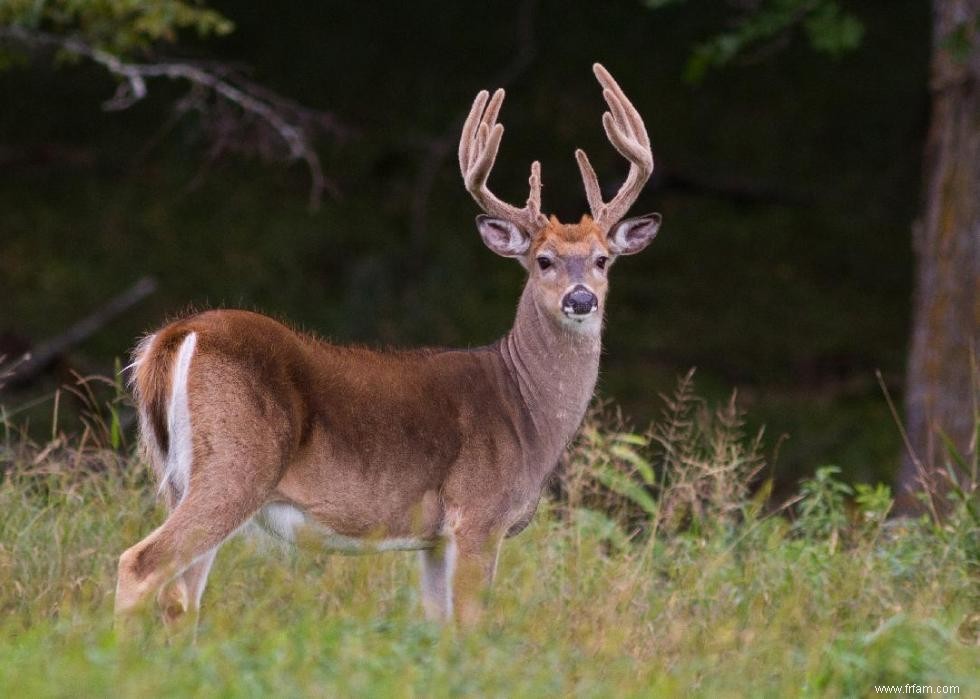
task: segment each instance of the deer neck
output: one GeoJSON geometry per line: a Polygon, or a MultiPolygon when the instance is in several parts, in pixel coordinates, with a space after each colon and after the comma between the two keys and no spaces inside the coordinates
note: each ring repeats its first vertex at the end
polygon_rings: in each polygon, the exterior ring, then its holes
{"type": "Polygon", "coordinates": [[[555,451],[555,460],[577,430],[592,398],[597,380],[601,346],[601,332],[581,332],[563,325],[540,309],[527,285],[520,299],[513,329],[501,340],[501,354],[509,372],[513,377],[538,436],[549,451],[555,451]]]}

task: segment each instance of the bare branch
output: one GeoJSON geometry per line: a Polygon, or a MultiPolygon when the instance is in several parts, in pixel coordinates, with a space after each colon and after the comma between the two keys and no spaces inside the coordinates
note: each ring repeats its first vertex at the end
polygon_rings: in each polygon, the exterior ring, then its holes
{"type": "MultiPolygon", "coordinates": [[[[11,26],[0,28],[0,40],[11,40],[28,45],[55,48],[97,63],[121,80],[113,97],[103,103],[103,108],[112,111],[128,108],[148,95],[146,80],[157,78],[188,81],[194,87],[205,90],[262,122],[276,134],[288,151],[288,160],[304,162],[311,180],[309,205],[312,210],[318,208],[324,192],[335,189],[324,175],[319,157],[312,142],[312,134],[318,130],[341,136],[346,131],[331,114],[309,110],[267,89],[236,76],[231,68],[214,64],[197,64],[184,61],[165,61],[149,63],[131,63],[74,37],[67,37],[11,26]]],[[[182,100],[177,109],[182,110],[192,105],[200,110],[202,101],[182,100]]]]}
{"type": "Polygon", "coordinates": [[[142,277],[127,289],[112,298],[93,312],[75,323],[62,333],[41,343],[35,350],[19,358],[16,364],[9,368],[8,383],[13,386],[29,383],[48,368],[54,360],[69,350],[87,339],[117,317],[142,301],[157,289],[157,281],[151,277],[142,277]]]}

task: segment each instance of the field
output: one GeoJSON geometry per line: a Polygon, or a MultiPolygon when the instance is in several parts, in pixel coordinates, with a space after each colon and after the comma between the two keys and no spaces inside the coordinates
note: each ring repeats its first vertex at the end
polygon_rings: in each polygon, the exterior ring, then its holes
{"type": "Polygon", "coordinates": [[[166,696],[590,696],[872,696],[876,685],[956,687],[961,697],[980,692],[980,621],[976,502],[969,493],[955,493],[948,517],[887,520],[891,500],[886,487],[847,487],[833,468],[822,468],[787,502],[767,502],[767,472],[759,441],[742,434],[738,414],[730,404],[710,411],[683,384],[648,432],[629,431],[607,411],[590,419],[570,453],[552,493],[527,531],[505,544],[485,619],[472,631],[438,627],[422,619],[414,554],[341,557],[306,548],[285,551],[254,537],[240,536],[222,548],[207,589],[196,642],[185,632],[169,637],[149,611],[134,636],[117,637],[111,615],[116,556],[163,520],[146,467],[127,450],[110,421],[78,438],[34,445],[9,428],[0,443],[0,688],[9,697],[166,696]]]}

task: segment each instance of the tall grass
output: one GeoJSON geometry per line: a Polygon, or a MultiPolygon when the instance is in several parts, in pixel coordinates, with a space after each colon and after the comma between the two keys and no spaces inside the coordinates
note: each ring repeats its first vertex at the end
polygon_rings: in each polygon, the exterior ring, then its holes
{"type": "Polygon", "coordinates": [[[59,437],[46,446],[35,445],[8,428],[0,444],[0,688],[5,696],[559,696],[756,696],[871,695],[875,684],[959,685],[963,697],[979,690],[980,622],[977,593],[979,523],[963,501],[941,523],[929,518],[887,521],[891,497],[885,486],[848,488],[833,467],[822,469],[785,502],[768,503],[761,435],[744,435],[734,402],[711,408],[694,395],[689,376],[666,402],[664,418],[639,434],[608,410],[592,416],[568,455],[558,486],[526,532],[505,544],[487,615],[479,627],[468,633],[427,623],[422,618],[414,556],[402,554],[352,557],[273,549],[242,536],[222,548],[208,587],[197,644],[171,637],[151,618],[134,639],[122,640],[112,630],[111,612],[116,556],[163,520],[145,465],[113,448],[112,418],[94,422],[85,443],[59,437]]]}

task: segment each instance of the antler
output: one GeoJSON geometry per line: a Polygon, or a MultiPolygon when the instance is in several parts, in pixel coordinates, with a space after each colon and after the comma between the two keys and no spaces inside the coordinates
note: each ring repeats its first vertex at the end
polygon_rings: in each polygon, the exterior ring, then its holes
{"type": "Polygon", "coordinates": [[[627,212],[636,200],[653,171],[653,158],[649,139],[642,118],[608,71],[601,64],[593,64],[594,73],[603,90],[603,95],[610,109],[603,114],[602,121],[607,137],[618,152],[630,162],[630,168],[626,179],[619,191],[607,204],[602,201],[601,190],[595,173],[583,149],[576,150],[575,155],[580,169],[593,219],[602,230],[609,231],[627,212]]]}
{"type": "Polygon", "coordinates": [[[541,189],[540,164],[537,160],[531,164],[530,193],[525,207],[519,209],[498,199],[487,187],[487,181],[495,160],[505,128],[496,122],[505,94],[503,89],[498,89],[488,103],[488,91],[481,91],[476,98],[464,125],[459,146],[459,162],[466,189],[487,214],[511,221],[532,234],[547,224],[547,218],[541,212],[541,189]]]}

